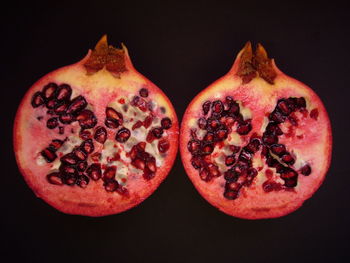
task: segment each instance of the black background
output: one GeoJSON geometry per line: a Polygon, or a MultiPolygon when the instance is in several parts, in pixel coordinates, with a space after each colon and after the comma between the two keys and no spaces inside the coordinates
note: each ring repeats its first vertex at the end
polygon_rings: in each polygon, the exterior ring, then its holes
{"type": "Polygon", "coordinates": [[[335,3],[324,5],[320,3],[298,5],[281,2],[273,4],[262,1],[230,1],[196,2],[162,1],[133,2],[125,1],[67,2],[16,4],[2,10],[1,19],[1,133],[2,156],[1,191],[1,236],[0,256],[6,263],[20,259],[29,262],[236,262],[336,262],[349,260],[350,213],[349,124],[349,26],[346,8],[335,3]],[[166,92],[175,107],[180,121],[187,105],[197,93],[229,70],[237,53],[248,40],[262,43],[282,71],[312,87],[320,96],[328,110],[333,126],[334,146],[332,163],[326,181],[313,197],[294,213],[279,219],[251,221],[234,218],[222,213],[210,205],[198,194],[185,174],[179,156],[169,176],[151,197],[135,208],[121,214],[100,218],[92,218],[62,214],[34,196],[17,169],[12,147],[12,126],[17,106],[28,88],[41,76],[57,68],[79,61],[104,33],[108,33],[110,44],[125,43],[136,68],[166,92]]]}

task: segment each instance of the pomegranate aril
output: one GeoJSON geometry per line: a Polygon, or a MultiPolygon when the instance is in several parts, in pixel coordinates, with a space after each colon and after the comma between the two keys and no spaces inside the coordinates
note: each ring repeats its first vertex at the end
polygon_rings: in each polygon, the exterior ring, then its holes
{"type": "Polygon", "coordinates": [[[63,126],[59,126],[59,134],[64,134],[64,127],[63,126]]]}
{"type": "Polygon", "coordinates": [[[260,140],[256,138],[252,138],[254,139],[251,139],[247,146],[244,148],[248,151],[252,153],[256,153],[259,149],[261,144],[260,140]]]}
{"type": "Polygon", "coordinates": [[[215,177],[219,177],[221,174],[217,165],[211,163],[209,164],[208,165],[208,169],[210,176],[215,177]]]}
{"type": "Polygon", "coordinates": [[[80,146],[81,149],[87,154],[89,154],[93,152],[94,150],[94,145],[92,139],[88,139],[88,140],[83,141],[80,146]]]}
{"type": "Polygon", "coordinates": [[[146,162],[146,166],[150,171],[155,173],[157,169],[155,159],[154,157],[152,158],[146,162]]]}
{"type": "Polygon", "coordinates": [[[42,92],[44,97],[47,99],[53,98],[58,87],[57,84],[53,83],[48,83],[50,84],[45,85],[42,92]]]}
{"type": "Polygon", "coordinates": [[[69,100],[71,96],[72,92],[70,85],[66,84],[61,84],[58,88],[56,94],[56,98],[57,100],[62,101],[69,100]]]}
{"type": "Polygon", "coordinates": [[[230,190],[225,190],[224,195],[225,198],[231,200],[233,200],[237,198],[238,196],[238,191],[230,190]]]}
{"type": "Polygon", "coordinates": [[[317,109],[312,109],[310,113],[310,117],[314,119],[315,120],[319,119],[318,118],[318,116],[319,114],[317,109]]]}
{"type": "Polygon", "coordinates": [[[147,129],[149,128],[152,123],[153,120],[153,116],[147,116],[144,120],[143,122],[143,126],[147,129]]]}
{"type": "Polygon", "coordinates": [[[125,187],[121,185],[120,184],[116,190],[117,193],[123,196],[129,196],[129,192],[126,187],[125,187]]]}
{"type": "Polygon", "coordinates": [[[80,174],[77,179],[75,183],[82,188],[86,188],[89,183],[90,180],[89,179],[86,175],[82,174],[80,174]]]}
{"type": "Polygon", "coordinates": [[[172,126],[172,122],[170,118],[166,117],[162,119],[161,122],[161,127],[164,129],[170,129],[172,126]]]}
{"type": "Polygon", "coordinates": [[[63,145],[64,141],[58,139],[54,139],[49,145],[49,147],[52,151],[56,151],[63,145]]]}
{"type": "Polygon", "coordinates": [[[220,127],[220,121],[214,118],[209,118],[207,121],[207,130],[209,130],[213,131],[220,127]]]}
{"type": "Polygon", "coordinates": [[[115,129],[119,127],[120,125],[120,121],[115,119],[110,118],[106,118],[105,123],[105,124],[108,128],[115,129]]]}
{"type": "Polygon", "coordinates": [[[56,128],[59,124],[58,122],[58,118],[56,117],[52,117],[54,118],[51,118],[47,120],[47,125],[46,123],[47,128],[52,129],[56,128]]]}
{"type": "Polygon", "coordinates": [[[106,110],[106,118],[114,119],[119,121],[119,124],[122,124],[123,119],[123,115],[112,108],[111,107],[107,107],[106,110]]]}
{"type": "Polygon", "coordinates": [[[78,163],[77,166],[77,170],[82,172],[85,171],[88,165],[89,164],[85,161],[82,161],[78,163]]]}
{"type": "Polygon", "coordinates": [[[251,184],[253,180],[257,175],[258,173],[256,169],[251,167],[249,168],[248,168],[246,180],[246,183],[244,183],[248,186],[251,185],[251,184]]]}
{"type": "Polygon", "coordinates": [[[210,101],[206,101],[202,106],[203,111],[204,115],[208,115],[206,114],[208,113],[210,109],[211,103],[210,101]]]}
{"type": "Polygon", "coordinates": [[[223,111],[224,107],[223,103],[219,100],[215,101],[212,104],[212,111],[218,114],[219,114],[223,111]]]}
{"type": "Polygon", "coordinates": [[[131,131],[126,128],[121,128],[117,133],[115,138],[118,142],[122,143],[126,142],[129,138],[131,134],[130,132],[131,131]]]}
{"type": "Polygon", "coordinates": [[[84,149],[83,151],[81,148],[76,148],[73,152],[73,154],[75,157],[77,159],[81,161],[82,161],[86,160],[87,156],[87,152],[86,154],[84,149]]]}
{"type": "Polygon", "coordinates": [[[92,180],[96,181],[100,179],[102,175],[101,166],[99,163],[94,163],[89,166],[89,167],[86,171],[88,175],[92,180]]]}
{"type": "Polygon", "coordinates": [[[115,180],[109,180],[105,182],[104,185],[106,191],[109,192],[113,192],[117,190],[119,185],[117,181],[115,180]]]}
{"type": "Polygon", "coordinates": [[[54,109],[57,104],[57,102],[55,98],[52,98],[48,100],[47,99],[46,106],[48,109],[54,109]]]}
{"type": "Polygon", "coordinates": [[[60,161],[63,163],[65,163],[70,165],[74,165],[78,163],[78,161],[76,157],[73,153],[69,153],[65,155],[60,158],[60,161]]]}
{"type": "Polygon", "coordinates": [[[84,109],[87,105],[87,103],[84,97],[83,96],[79,96],[75,98],[74,98],[69,105],[66,111],[67,114],[75,114],[79,112],[84,109]]]}
{"type": "Polygon", "coordinates": [[[296,172],[293,170],[289,168],[284,168],[284,170],[281,174],[280,172],[280,175],[282,179],[286,179],[293,178],[298,176],[297,172],[296,172]]]}
{"type": "Polygon", "coordinates": [[[168,151],[170,147],[170,144],[168,140],[166,139],[161,139],[163,140],[159,140],[158,145],[158,149],[160,153],[164,153],[168,151]]]}
{"type": "Polygon", "coordinates": [[[234,171],[231,169],[227,170],[224,174],[224,179],[229,182],[232,182],[237,181],[239,174],[234,171]]]}
{"type": "Polygon", "coordinates": [[[214,149],[214,148],[213,144],[209,143],[205,143],[202,145],[201,152],[204,155],[208,155],[212,153],[214,149]]]}
{"type": "Polygon", "coordinates": [[[276,135],[272,134],[270,134],[264,133],[263,137],[262,139],[264,143],[269,145],[273,144],[277,144],[278,142],[278,137],[276,135]]]}
{"type": "Polygon", "coordinates": [[[249,119],[250,120],[243,121],[238,124],[237,130],[236,130],[238,134],[242,135],[246,135],[250,132],[252,128],[251,124],[251,120],[249,119]]]}
{"type": "Polygon", "coordinates": [[[225,164],[226,166],[230,166],[234,164],[236,160],[234,155],[229,155],[231,156],[227,156],[225,159],[225,164]]]}
{"type": "Polygon", "coordinates": [[[277,106],[277,107],[282,114],[285,115],[289,115],[292,111],[289,104],[289,101],[284,99],[282,99],[278,101],[277,106]]]}
{"type": "Polygon", "coordinates": [[[116,172],[116,166],[109,166],[111,167],[107,167],[103,173],[103,180],[106,181],[110,180],[115,178],[116,172]]]}
{"type": "Polygon", "coordinates": [[[240,147],[235,145],[230,145],[229,148],[232,152],[232,154],[238,153],[240,149],[240,147]]]}
{"type": "Polygon", "coordinates": [[[131,164],[136,168],[142,170],[144,170],[145,166],[145,162],[143,160],[139,159],[136,159],[132,161],[131,164]]]}
{"type": "Polygon", "coordinates": [[[275,122],[276,123],[281,123],[285,121],[286,117],[287,116],[285,116],[280,112],[275,109],[269,116],[269,119],[275,122]]]}
{"type": "Polygon", "coordinates": [[[80,112],[76,118],[79,123],[79,125],[82,127],[80,128],[86,129],[93,128],[97,123],[97,119],[92,111],[88,110],[85,109],[80,112]]]}
{"type": "Polygon", "coordinates": [[[252,154],[248,151],[247,151],[245,147],[244,147],[239,156],[239,160],[245,163],[250,164],[251,164],[252,154]]]}
{"type": "Polygon", "coordinates": [[[61,174],[58,172],[54,172],[52,173],[51,173],[47,175],[47,179],[50,184],[58,185],[62,185],[63,183],[61,178],[61,174]]]}
{"type": "Polygon", "coordinates": [[[66,110],[68,106],[67,102],[63,101],[65,102],[57,103],[56,104],[54,108],[54,112],[59,115],[64,113],[66,110]]]}
{"type": "Polygon", "coordinates": [[[304,174],[302,175],[306,176],[310,175],[312,170],[311,169],[310,165],[307,164],[303,166],[300,170],[301,174],[304,174]]]}
{"type": "Polygon", "coordinates": [[[272,153],[276,154],[278,156],[282,156],[286,151],[286,147],[282,144],[273,144],[273,146],[272,144],[270,148],[272,152],[272,153]]]}
{"type": "Polygon", "coordinates": [[[265,192],[278,191],[282,189],[282,185],[279,183],[272,181],[268,180],[263,183],[262,187],[265,192]]]}
{"type": "Polygon", "coordinates": [[[284,179],[285,182],[284,185],[285,186],[290,188],[298,186],[297,185],[297,177],[299,176],[294,176],[296,177],[287,178],[289,179],[284,179]]]}
{"type": "Polygon", "coordinates": [[[44,149],[41,153],[41,154],[45,159],[48,163],[50,163],[54,161],[57,157],[56,153],[50,148],[48,148],[44,149]]]}
{"type": "Polygon", "coordinates": [[[106,141],[107,137],[107,131],[104,127],[100,126],[98,126],[95,131],[94,138],[96,141],[102,144],[106,141]]]}
{"type": "Polygon", "coordinates": [[[150,179],[154,178],[155,175],[156,174],[147,169],[145,169],[143,174],[143,178],[146,180],[152,180],[150,179]]]}
{"type": "Polygon", "coordinates": [[[132,130],[134,130],[141,127],[143,124],[143,122],[139,120],[132,126],[132,130]]]}
{"type": "Polygon", "coordinates": [[[163,133],[163,129],[159,127],[154,128],[152,129],[152,133],[154,137],[159,139],[160,138],[161,138],[163,133]]]}
{"type": "Polygon", "coordinates": [[[227,129],[221,129],[215,132],[215,137],[216,141],[221,141],[227,138],[228,134],[228,133],[227,129]]]}
{"type": "Polygon", "coordinates": [[[302,108],[306,108],[306,102],[305,98],[301,97],[299,98],[297,98],[296,101],[297,106],[299,109],[302,108]]]}
{"type": "Polygon", "coordinates": [[[292,157],[290,153],[285,153],[287,154],[284,154],[281,158],[283,162],[291,165],[295,163],[295,161],[293,157],[292,157]]]}
{"type": "Polygon", "coordinates": [[[36,108],[45,103],[45,100],[42,93],[38,91],[39,92],[34,93],[34,94],[32,98],[31,104],[33,108],[36,108]]]}
{"type": "Polygon", "coordinates": [[[139,90],[139,94],[140,96],[145,98],[148,97],[149,94],[148,89],[144,88],[142,88],[139,90]]]}
{"type": "Polygon", "coordinates": [[[204,142],[214,142],[214,137],[215,139],[214,133],[210,132],[206,133],[206,134],[203,139],[204,142]]]}
{"type": "Polygon", "coordinates": [[[77,180],[77,176],[73,174],[64,174],[63,176],[63,180],[66,185],[73,186],[75,183],[76,185],[77,180]]]}
{"type": "Polygon", "coordinates": [[[206,168],[202,168],[200,172],[199,171],[199,175],[202,180],[207,182],[211,180],[211,177],[207,169],[206,168]]]}
{"type": "Polygon", "coordinates": [[[69,124],[75,121],[75,117],[73,115],[66,112],[62,113],[60,116],[59,114],[59,119],[62,124],[69,124]]]}
{"type": "Polygon", "coordinates": [[[271,122],[267,125],[266,130],[266,132],[264,133],[273,134],[274,134],[278,136],[281,135],[283,135],[283,132],[278,125],[278,124],[271,122]]]}
{"type": "Polygon", "coordinates": [[[203,161],[200,156],[194,156],[193,158],[192,156],[191,162],[192,166],[196,169],[200,169],[203,165],[202,163],[203,161]]]}
{"type": "Polygon", "coordinates": [[[207,122],[205,118],[199,118],[197,123],[200,129],[205,129],[207,124],[207,122]]]}
{"type": "Polygon", "coordinates": [[[92,138],[92,135],[90,131],[88,130],[81,129],[81,131],[79,133],[79,137],[83,140],[87,140],[92,138]]]}

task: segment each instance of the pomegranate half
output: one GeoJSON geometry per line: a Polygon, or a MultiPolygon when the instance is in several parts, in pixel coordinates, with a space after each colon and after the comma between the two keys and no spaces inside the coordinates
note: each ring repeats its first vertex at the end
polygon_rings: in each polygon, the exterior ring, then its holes
{"type": "Polygon", "coordinates": [[[180,150],[183,164],[189,177],[198,191],[209,203],[228,214],[236,217],[250,219],[273,218],[283,216],[294,211],[302,205],[305,200],[311,197],[323,182],[331,161],[332,139],[330,122],[326,110],[319,97],[307,86],[281,72],[276,66],[273,59],[269,59],[264,48],[259,44],[254,52],[249,41],[238,55],[230,71],[201,92],[192,100],[183,117],[180,134],[180,150]]]}
{"type": "Polygon", "coordinates": [[[38,197],[64,213],[91,216],[101,216],[119,213],[135,206],[152,194],[169,173],[176,157],[178,145],[178,120],[172,104],[163,92],[151,82],[134,69],[124,44],[121,50],[108,45],[106,35],[98,43],[93,51],[89,51],[86,57],[78,63],[55,70],[38,80],[26,93],[17,111],[14,128],[14,148],[18,166],[26,181],[38,197]]]}

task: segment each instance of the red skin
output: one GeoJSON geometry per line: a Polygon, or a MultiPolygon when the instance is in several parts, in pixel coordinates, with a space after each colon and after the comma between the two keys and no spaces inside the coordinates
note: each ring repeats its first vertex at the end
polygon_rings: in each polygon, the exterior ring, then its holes
{"type": "MultiPolygon", "coordinates": [[[[332,140],[331,125],[326,111],[319,97],[308,87],[302,83],[282,73],[272,60],[272,66],[277,75],[273,86],[258,77],[243,85],[240,77],[236,75],[243,50],[238,55],[236,60],[230,71],[198,94],[192,101],[185,112],[180,129],[180,151],[183,164],[190,179],[200,194],[210,203],[228,215],[248,219],[274,218],[284,216],[298,209],[304,201],[311,197],[323,182],[331,162],[332,140]],[[319,113],[317,121],[309,117],[300,122],[298,127],[304,135],[300,138],[281,136],[279,142],[285,144],[287,148],[298,152],[298,157],[309,162],[313,170],[310,176],[299,175],[298,184],[293,191],[274,191],[267,193],[263,191],[261,185],[266,179],[264,172],[267,166],[263,160],[264,169],[260,171],[251,187],[244,187],[237,199],[229,200],[223,197],[225,179],[221,176],[207,183],[200,179],[198,173],[191,164],[191,155],[187,148],[187,143],[190,139],[190,127],[202,114],[202,104],[207,100],[223,99],[228,95],[233,96],[235,100],[242,101],[244,106],[252,111],[252,123],[253,129],[248,136],[243,136],[241,146],[245,146],[253,132],[262,135],[261,127],[265,118],[265,114],[272,111],[276,105],[277,99],[285,97],[305,97],[308,101],[307,105],[311,105],[309,110],[316,107],[319,113]]],[[[259,151],[255,156],[261,156],[259,151]]]]}
{"type": "MultiPolygon", "coordinates": [[[[126,72],[121,73],[120,78],[116,78],[104,69],[92,75],[87,75],[83,65],[91,54],[91,50],[84,59],[75,64],[58,69],[39,79],[26,93],[18,109],[15,120],[13,133],[15,154],[19,169],[27,183],[37,196],[55,208],[65,213],[96,217],[119,213],[129,209],[139,204],[152,194],[166,177],[174,163],[178,147],[178,120],[174,109],[170,101],[160,89],[142,75],[136,71],[130,60],[126,47],[124,45],[126,72]],[[41,166],[36,165],[35,160],[38,150],[45,148],[53,138],[64,139],[67,135],[60,135],[56,132],[43,128],[33,115],[33,109],[30,103],[34,92],[41,90],[43,86],[49,82],[64,83],[69,83],[77,94],[83,95],[94,107],[94,112],[98,120],[96,127],[104,124],[106,105],[116,97],[131,94],[137,95],[140,87],[146,86],[149,91],[149,98],[165,107],[167,116],[172,119],[172,127],[167,131],[170,145],[167,155],[162,166],[158,167],[155,177],[150,180],[145,180],[142,176],[142,172],[130,175],[125,183],[130,194],[126,197],[115,192],[111,193],[105,191],[102,180],[94,181],[90,180],[88,187],[84,189],[77,186],[58,186],[47,183],[46,176],[49,170],[49,165],[41,166]]],[[[108,138],[113,139],[116,132],[108,129],[108,138]]],[[[100,149],[102,145],[95,142],[95,151],[100,149]]]]}

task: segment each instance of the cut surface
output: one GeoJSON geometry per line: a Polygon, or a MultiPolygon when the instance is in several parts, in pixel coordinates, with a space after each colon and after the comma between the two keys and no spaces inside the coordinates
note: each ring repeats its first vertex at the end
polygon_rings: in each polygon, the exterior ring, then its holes
{"type": "Polygon", "coordinates": [[[318,189],[324,179],[330,163],[332,143],[330,124],[327,113],[320,99],[310,88],[298,81],[283,74],[268,56],[260,44],[254,54],[249,42],[238,55],[231,70],[195,97],[186,110],[181,126],[180,147],[182,160],[189,177],[202,196],[213,205],[224,212],[233,216],[250,219],[271,218],[285,215],[295,210],[318,189]]]}
{"type": "Polygon", "coordinates": [[[93,216],[101,216],[122,212],[140,203],[153,193],[170,171],[176,156],[178,144],[178,123],[175,111],[169,100],[161,90],[134,69],[126,49],[116,49],[108,46],[105,37],[98,44],[82,61],[62,68],[48,74],[35,83],[26,94],[17,112],[14,130],[14,144],[17,162],[26,181],[36,195],[59,210],[66,213],[93,216]],[[162,135],[147,142],[147,135],[155,128],[162,129],[162,135]],[[163,118],[172,122],[169,127],[161,128],[163,118]],[[144,167],[135,166],[135,162],[144,163],[144,167]],[[141,144],[144,148],[139,151],[134,150],[141,144]],[[135,128],[136,123],[142,123],[139,127],[135,128]]]}

